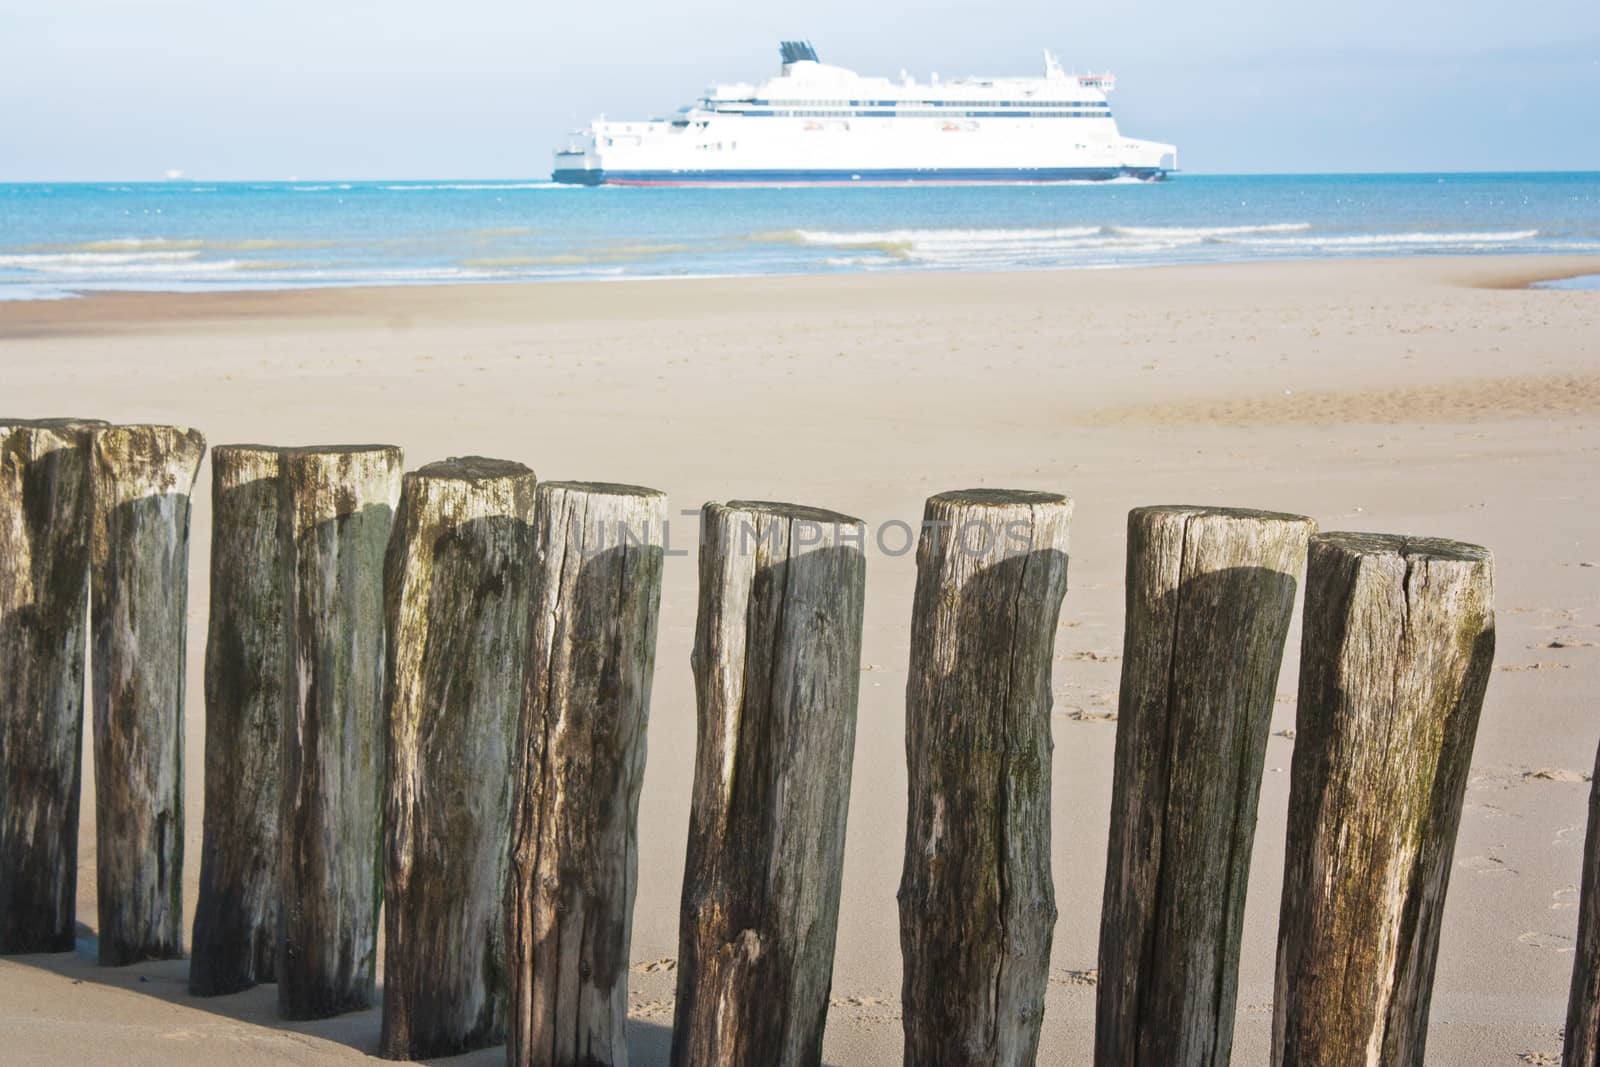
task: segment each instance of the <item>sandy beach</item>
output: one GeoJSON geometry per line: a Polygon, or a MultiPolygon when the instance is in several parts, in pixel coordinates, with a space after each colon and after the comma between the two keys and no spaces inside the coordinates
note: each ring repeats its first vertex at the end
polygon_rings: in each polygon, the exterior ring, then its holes
{"type": "MultiPolygon", "coordinates": [[[[72,415],[195,426],[213,443],[384,441],[403,446],[408,467],[467,453],[523,460],[545,478],[626,481],[666,490],[674,515],[713,499],[780,499],[914,525],[929,493],[974,486],[1059,490],[1075,498],[1071,564],[1054,671],[1054,884],[1059,909],[1040,1063],[1089,1063],[1123,618],[1124,525],[1131,506],[1160,503],[1223,504],[1307,513],[1324,528],[1440,535],[1485,544],[1497,555],[1498,653],[1477,744],[1442,935],[1428,1063],[1557,1063],[1572,955],[1589,774],[1600,729],[1600,547],[1595,472],[1600,455],[1600,292],[1525,289],[1527,281],[1596,272],[1595,258],[1470,257],[982,274],[922,273],[200,294],[105,294],[63,301],[0,304],[0,411],[22,417],[72,415]]],[[[331,1064],[359,1060],[377,1049],[377,1010],[305,1025],[277,1021],[272,987],[205,1001],[187,996],[184,961],[103,970],[94,965],[95,865],[92,803],[84,805],[76,953],[0,959],[0,1059],[8,1063],[331,1064]]],[[[849,1067],[900,1062],[900,956],[895,898],[905,829],[904,695],[914,558],[869,551],[863,676],[827,1061],[849,1067]]],[[[695,731],[689,656],[695,612],[694,517],[675,519],[665,577],[640,833],[640,875],[632,954],[630,1051],[643,1067],[666,1063],[695,731]]],[[[1279,685],[1247,903],[1234,1063],[1266,1065],[1299,637],[1297,620],[1279,685]]],[[[196,487],[190,578],[185,903],[192,914],[200,859],[210,468],[196,487]]],[[[498,1048],[451,1062],[500,1064],[498,1048]]]]}

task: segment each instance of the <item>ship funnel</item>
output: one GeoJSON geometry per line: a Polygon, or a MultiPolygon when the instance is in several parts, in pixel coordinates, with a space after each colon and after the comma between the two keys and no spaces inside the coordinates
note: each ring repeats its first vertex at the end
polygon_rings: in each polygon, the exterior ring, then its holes
{"type": "Polygon", "coordinates": [[[780,42],[780,52],[782,59],[782,64],[785,69],[795,63],[803,61],[818,62],[818,56],[813,46],[808,40],[780,42]]]}

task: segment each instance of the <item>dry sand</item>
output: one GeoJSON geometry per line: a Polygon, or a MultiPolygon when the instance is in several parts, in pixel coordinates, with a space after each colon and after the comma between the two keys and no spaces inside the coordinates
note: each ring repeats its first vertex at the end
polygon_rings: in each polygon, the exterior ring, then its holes
{"type": "MultiPolygon", "coordinates": [[[[1059,908],[1041,1062],[1089,1063],[1121,631],[1124,515],[1132,505],[1180,501],[1307,512],[1326,528],[1425,533],[1483,542],[1498,554],[1499,653],[1476,753],[1443,933],[1429,1049],[1431,1064],[1555,1062],[1570,970],[1588,777],[1600,726],[1600,543],[1594,477],[1600,446],[1600,292],[1520,290],[1521,281],[1596,270],[1594,259],[1400,260],[1022,274],[926,274],[214,295],[110,295],[53,303],[0,305],[0,409],[19,415],[75,415],[194,424],[214,442],[395,441],[413,465],[464,452],[523,459],[545,477],[634,481],[667,490],[676,510],[727,497],[789,499],[883,520],[915,521],[929,492],[978,485],[1063,490],[1078,501],[1055,680],[1054,874],[1059,908]]],[[[377,1047],[377,1011],[308,1025],[277,1022],[271,986],[213,1001],[187,997],[182,961],[102,971],[84,953],[0,960],[0,1059],[8,1063],[314,1064],[356,1061],[377,1047]]],[[[870,557],[862,698],[827,1061],[849,1065],[899,1062],[899,955],[895,898],[904,824],[903,695],[913,560],[876,553],[870,557]]],[[[665,1063],[694,733],[688,657],[696,598],[693,556],[668,560],[643,812],[632,993],[634,1062],[665,1063]]],[[[1291,736],[1270,741],[1244,939],[1235,1063],[1266,1064],[1291,736]]],[[[197,491],[191,576],[186,896],[192,908],[199,857],[209,482],[206,470],[197,491]]],[[[85,807],[78,916],[95,920],[93,805],[85,807]]],[[[1281,682],[1274,732],[1293,727],[1297,628],[1281,682]]],[[[674,549],[693,545],[692,518],[673,530],[674,549]]],[[[498,1048],[460,1062],[501,1063],[498,1048]]]]}

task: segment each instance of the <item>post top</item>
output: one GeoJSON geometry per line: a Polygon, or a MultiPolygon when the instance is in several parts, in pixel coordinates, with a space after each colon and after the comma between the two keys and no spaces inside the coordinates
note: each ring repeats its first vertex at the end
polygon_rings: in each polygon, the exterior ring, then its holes
{"type": "Polygon", "coordinates": [[[1305,515],[1257,509],[1200,505],[1150,505],[1133,508],[1129,517],[1162,514],[1181,516],[1207,516],[1233,519],[1315,525],[1315,520],[1305,515]]]}
{"type": "Polygon", "coordinates": [[[1330,532],[1315,535],[1312,540],[1313,547],[1320,545],[1358,556],[1394,555],[1409,560],[1436,560],[1450,562],[1493,563],[1493,555],[1488,549],[1478,545],[1441,538],[1355,532],[1330,532]]]}
{"type": "Polygon", "coordinates": [[[212,446],[212,452],[214,456],[220,453],[260,453],[277,455],[293,450],[280,446],[251,443],[234,442],[236,443],[219,444],[212,446]]]}
{"type": "Polygon", "coordinates": [[[191,427],[172,424],[150,423],[112,423],[96,420],[85,425],[99,434],[110,434],[117,433],[129,435],[147,434],[152,435],[168,435],[174,437],[204,437],[199,431],[191,427]]]}
{"type": "Polygon", "coordinates": [[[534,476],[534,471],[520,462],[477,456],[453,457],[425,465],[412,472],[412,477],[445,480],[476,482],[534,476]]]}
{"type": "Polygon", "coordinates": [[[366,453],[389,453],[400,454],[402,449],[398,445],[366,443],[367,444],[341,444],[294,446],[283,446],[278,449],[282,454],[304,456],[331,455],[342,455],[366,453]]]}
{"type": "Polygon", "coordinates": [[[310,458],[330,456],[389,454],[397,458],[403,453],[399,446],[383,444],[343,444],[298,446],[286,445],[274,445],[246,442],[213,445],[212,454],[221,453],[256,454],[275,455],[281,458],[299,457],[310,458]]]}
{"type": "Polygon", "coordinates": [[[864,526],[863,520],[855,517],[821,508],[784,502],[741,500],[734,500],[723,503],[710,502],[706,507],[768,515],[792,521],[807,521],[820,524],[864,526]]]}
{"type": "Polygon", "coordinates": [[[207,449],[206,437],[195,428],[166,424],[101,424],[86,426],[97,459],[119,466],[164,465],[174,460],[187,459],[192,461],[191,477],[197,471],[207,449]]]}
{"type": "Polygon", "coordinates": [[[0,416],[0,429],[23,428],[57,429],[66,430],[104,427],[110,425],[105,420],[90,418],[60,417],[30,418],[17,418],[0,416]]]}
{"type": "Polygon", "coordinates": [[[929,498],[929,503],[946,503],[982,507],[1048,506],[1071,506],[1072,500],[1063,494],[1040,491],[991,488],[973,488],[962,490],[955,490],[938,493],[929,498]]]}
{"type": "Polygon", "coordinates": [[[619,483],[595,482],[572,480],[543,481],[539,487],[542,494],[557,490],[588,495],[647,498],[665,498],[666,494],[662,491],[646,487],[619,483]]]}

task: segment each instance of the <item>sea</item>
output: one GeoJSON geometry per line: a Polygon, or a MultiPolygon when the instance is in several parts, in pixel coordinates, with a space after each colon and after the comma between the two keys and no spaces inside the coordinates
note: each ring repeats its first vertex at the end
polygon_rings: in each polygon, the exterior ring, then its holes
{"type": "Polygon", "coordinates": [[[1103,269],[1155,265],[1423,255],[1594,254],[1600,276],[1600,173],[1547,173],[1222,176],[1180,174],[1164,182],[713,188],[572,187],[541,181],[331,181],[0,184],[0,300],[61,298],[99,290],[203,291],[373,285],[593,280],[900,271],[1103,269]]]}

